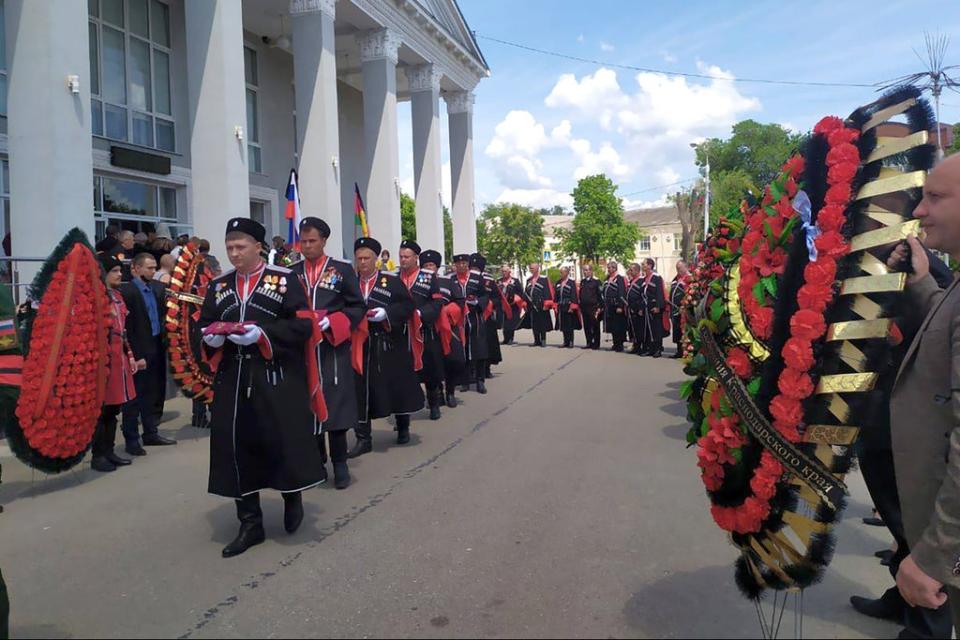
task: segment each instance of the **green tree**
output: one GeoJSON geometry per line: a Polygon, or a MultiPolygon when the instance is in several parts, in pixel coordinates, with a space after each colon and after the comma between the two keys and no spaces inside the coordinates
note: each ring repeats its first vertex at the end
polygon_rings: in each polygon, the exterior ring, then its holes
{"type": "Polygon", "coordinates": [[[401,219],[401,239],[412,240],[417,240],[416,225],[416,221],[415,200],[402,191],[400,197],[401,219]]]}
{"type": "Polygon", "coordinates": [[[453,253],[453,228],[452,219],[448,208],[444,204],[443,209],[444,245],[444,258],[445,262],[449,263],[452,261],[453,253]]]}
{"type": "Polygon", "coordinates": [[[953,125],[953,142],[951,146],[947,150],[947,154],[951,154],[960,151],[960,123],[953,125]]]}
{"type": "Polygon", "coordinates": [[[733,126],[730,138],[725,139],[713,138],[705,141],[696,148],[696,163],[704,174],[708,158],[710,164],[711,194],[711,224],[721,215],[733,209],[738,209],[740,203],[748,191],[757,194],[779,174],[781,166],[801,145],[806,136],[792,133],[776,123],[764,124],[751,120],[744,120],[733,126]]]}
{"type": "Polygon", "coordinates": [[[596,262],[601,258],[614,257],[621,261],[631,260],[634,256],[636,245],[641,235],[637,226],[624,220],[622,201],[616,194],[617,186],[603,174],[581,178],[572,194],[575,212],[571,228],[557,230],[560,238],[559,251],[566,256],[578,256],[596,262]]]}
{"type": "Polygon", "coordinates": [[[478,250],[485,255],[490,265],[508,263],[520,269],[524,265],[541,259],[544,243],[543,220],[539,211],[514,203],[499,203],[486,206],[478,222],[478,250]]]}

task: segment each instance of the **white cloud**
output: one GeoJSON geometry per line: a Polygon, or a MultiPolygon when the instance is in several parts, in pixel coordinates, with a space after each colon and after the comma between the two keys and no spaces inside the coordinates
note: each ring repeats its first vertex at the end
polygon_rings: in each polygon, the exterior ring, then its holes
{"type": "Polygon", "coordinates": [[[578,35],[577,40],[578,43],[583,43],[585,40],[585,38],[583,34],[579,34],[581,35],[578,35]]]}
{"type": "Polygon", "coordinates": [[[530,156],[536,155],[539,151],[548,141],[543,125],[537,122],[533,115],[529,111],[521,110],[512,110],[495,128],[495,135],[484,151],[489,157],[500,158],[518,154],[530,156]]]}
{"type": "Polygon", "coordinates": [[[665,185],[673,184],[680,180],[680,174],[670,167],[666,167],[654,173],[656,178],[657,178],[658,184],[665,185]]]}
{"type": "Polygon", "coordinates": [[[669,194],[663,194],[661,197],[655,200],[632,200],[628,198],[623,198],[623,206],[625,210],[650,209],[671,206],[672,204],[669,199],[669,194]]]}
{"type": "Polygon", "coordinates": [[[574,74],[562,74],[545,101],[545,105],[552,108],[573,108],[584,114],[599,118],[604,128],[608,128],[617,110],[629,106],[629,98],[623,92],[618,82],[616,73],[610,69],[602,68],[578,81],[574,74]]]}
{"type": "MultiPolygon", "coordinates": [[[[603,143],[598,152],[591,152],[589,143],[587,143],[585,151],[580,154],[581,165],[574,171],[574,178],[578,180],[591,175],[602,173],[614,178],[622,178],[630,173],[630,167],[623,163],[618,152],[608,143],[603,143]]],[[[578,140],[579,143],[586,142],[578,140]]]]}
{"type": "Polygon", "coordinates": [[[661,56],[664,61],[669,64],[674,64],[678,62],[678,58],[674,55],[668,51],[661,51],[661,56]]]}
{"type": "Polygon", "coordinates": [[[569,193],[565,193],[552,189],[505,189],[496,200],[498,202],[511,202],[535,208],[561,206],[568,209],[572,208],[573,202],[572,198],[569,193]]]}
{"type": "Polygon", "coordinates": [[[520,174],[510,172],[513,176],[522,175],[526,180],[517,181],[522,188],[542,187],[548,187],[552,186],[552,182],[549,178],[539,175],[539,172],[542,168],[542,162],[537,158],[532,159],[519,155],[509,157],[505,165],[511,169],[521,172],[520,174]]]}
{"type": "Polygon", "coordinates": [[[603,41],[600,42],[600,47],[602,51],[607,52],[613,52],[615,49],[614,45],[612,45],[603,41]]]}

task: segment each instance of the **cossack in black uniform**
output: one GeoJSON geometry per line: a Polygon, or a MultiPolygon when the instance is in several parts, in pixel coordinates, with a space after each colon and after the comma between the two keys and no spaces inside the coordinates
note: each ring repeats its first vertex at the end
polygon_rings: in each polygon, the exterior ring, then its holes
{"type": "Polygon", "coordinates": [[[599,316],[602,312],[601,283],[597,278],[590,276],[582,279],[579,285],[579,292],[581,316],[586,340],[586,348],[595,350],[600,348],[600,323],[599,316]]]}

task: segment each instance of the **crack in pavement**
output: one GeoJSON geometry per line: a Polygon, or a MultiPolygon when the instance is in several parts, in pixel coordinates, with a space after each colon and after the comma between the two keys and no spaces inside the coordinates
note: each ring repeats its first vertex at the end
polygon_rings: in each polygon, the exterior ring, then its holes
{"type": "MultiPolygon", "coordinates": [[[[257,589],[270,579],[278,575],[282,569],[290,567],[303,556],[305,550],[316,548],[324,541],[350,524],[361,515],[381,503],[406,481],[415,477],[424,470],[432,466],[444,456],[489,424],[492,419],[503,414],[558,373],[585,354],[579,353],[553,370],[488,417],[475,424],[466,435],[457,438],[438,453],[403,473],[402,478],[390,485],[386,491],[369,497],[367,502],[359,507],[353,507],[351,512],[337,517],[332,525],[320,530],[316,538],[301,545],[299,550],[280,561],[276,570],[257,574],[241,584],[236,591],[257,589]]],[[[217,618],[223,611],[236,605],[240,599],[239,593],[234,593],[203,612],[194,627],[177,638],[183,639],[190,638],[192,634],[202,629],[217,618]]]]}

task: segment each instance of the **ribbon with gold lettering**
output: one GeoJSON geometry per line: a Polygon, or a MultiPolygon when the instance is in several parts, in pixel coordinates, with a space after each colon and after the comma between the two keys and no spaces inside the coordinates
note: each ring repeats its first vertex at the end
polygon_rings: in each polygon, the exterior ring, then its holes
{"type": "Polygon", "coordinates": [[[752,434],[784,467],[810,487],[829,506],[835,510],[840,496],[846,493],[846,487],[819,461],[810,457],[784,438],[769,422],[756,405],[740,378],[729,368],[711,331],[706,326],[701,326],[700,331],[701,336],[702,352],[716,371],[718,380],[731,404],[752,434]]]}

